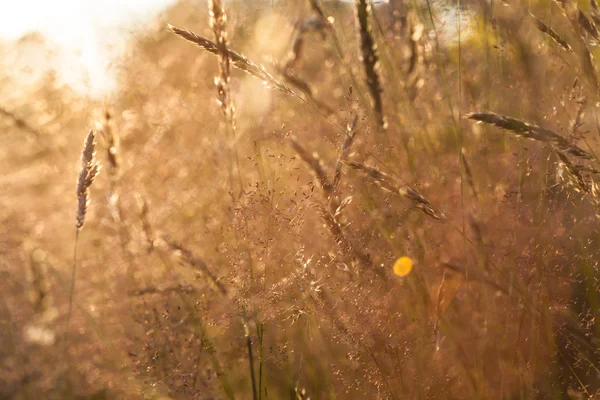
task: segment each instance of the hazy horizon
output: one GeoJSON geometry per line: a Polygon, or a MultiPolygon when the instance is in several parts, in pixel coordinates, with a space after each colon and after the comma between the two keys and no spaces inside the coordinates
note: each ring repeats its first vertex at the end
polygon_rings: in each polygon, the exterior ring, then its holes
{"type": "Polygon", "coordinates": [[[0,15],[0,41],[10,44],[32,33],[40,33],[49,48],[54,53],[50,64],[56,68],[61,79],[79,93],[86,96],[99,97],[105,96],[115,89],[114,71],[111,70],[111,64],[124,49],[124,45],[130,32],[140,27],[174,2],[174,0],[106,0],[101,3],[75,0],[59,0],[51,2],[32,0],[33,1],[12,2],[5,12],[0,15]],[[126,23],[128,28],[124,29],[126,23]]]}

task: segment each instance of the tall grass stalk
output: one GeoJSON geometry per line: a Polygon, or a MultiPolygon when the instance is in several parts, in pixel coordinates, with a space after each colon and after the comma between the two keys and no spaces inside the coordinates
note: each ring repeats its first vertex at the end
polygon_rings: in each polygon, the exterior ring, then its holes
{"type": "Polygon", "coordinates": [[[72,310],[73,301],[75,294],[76,271],[77,265],[77,247],[81,229],[83,228],[88,207],[90,202],[89,189],[100,171],[100,165],[95,158],[96,136],[94,131],[90,130],[85,140],[81,156],[81,168],[76,185],[77,205],[75,240],[73,250],[73,259],[71,279],[71,284],[69,294],[69,305],[66,325],[64,337],[65,351],[66,356],[68,352],[68,336],[72,310]]]}
{"type": "Polygon", "coordinates": [[[372,102],[372,106],[376,116],[378,127],[384,130],[387,129],[388,124],[384,113],[382,95],[383,90],[379,68],[379,58],[376,45],[371,26],[371,21],[372,7],[370,1],[366,0],[356,0],[355,5],[362,62],[366,77],[366,81],[372,102]]]}

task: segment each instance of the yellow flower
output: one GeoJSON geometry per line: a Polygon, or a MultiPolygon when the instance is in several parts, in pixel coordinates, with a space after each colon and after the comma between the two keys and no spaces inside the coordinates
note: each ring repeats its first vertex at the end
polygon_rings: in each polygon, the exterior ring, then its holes
{"type": "Polygon", "coordinates": [[[403,256],[396,260],[396,261],[393,266],[394,273],[398,276],[403,277],[407,276],[412,270],[413,268],[413,262],[411,258],[409,257],[403,256]]]}

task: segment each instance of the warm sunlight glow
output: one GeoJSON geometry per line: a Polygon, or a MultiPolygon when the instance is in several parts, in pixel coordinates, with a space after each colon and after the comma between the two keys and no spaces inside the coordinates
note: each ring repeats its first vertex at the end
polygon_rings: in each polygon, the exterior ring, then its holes
{"type": "Polygon", "coordinates": [[[0,15],[0,43],[17,39],[31,32],[38,32],[42,34],[48,46],[57,53],[55,63],[60,76],[65,82],[83,95],[102,96],[111,92],[115,88],[113,60],[122,51],[131,32],[139,30],[155,15],[161,10],[173,3],[173,0],[107,0],[100,2],[81,0],[59,0],[53,1],[31,0],[9,2],[3,6],[3,11],[0,15]]]}
{"type": "Polygon", "coordinates": [[[398,259],[394,264],[393,268],[394,272],[397,276],[404,277],[408,275],[412,271],[413,267],[413,262],[411,258],[405,256],[398,259]]]}

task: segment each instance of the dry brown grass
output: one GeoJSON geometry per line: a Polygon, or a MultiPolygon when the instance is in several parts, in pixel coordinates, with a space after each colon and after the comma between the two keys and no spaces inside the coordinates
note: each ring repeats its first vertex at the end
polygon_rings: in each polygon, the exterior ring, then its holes
{"type": "MultiPolygon", "coordinates": [[[[10,91],[0,91],[0,125],[5,139],[0,149],[0,189],[0,272],[3,294],[1,304],[0,398],[43,399],[501,399],[594,398],[600,389],[599,215],[597,108],[598,95],[594,81],[597,4],[588,9],[573,2],[486,3],[465,1],[461,13],[477,20],[470,35],[463,31],[459,50],[452,37],[439,3],[375,6],[364,0],[349,4],[293,1],[259,8],[214,0],[205,6],[181,1],[134,38],[119,68],[119,90],[107,102],[82,100],[50,76],[36,87],[23,87],[23,99],[8,102],[10,91]],[[77,191],[77,279],[69,280],[73,258],[73,177],[83,131],[95,123],[102,129],[99,151],[109,173],[98,175],[93,132],[86,139],[77,191]],[[392,265],[403,255],[412,258],[414,269],[405,277],[395,275],[392,265]],[[60,340],[69,331],[66,359],[60,340]]],[[[10,70],[0,70],[8,83],[10,70]]]]}

